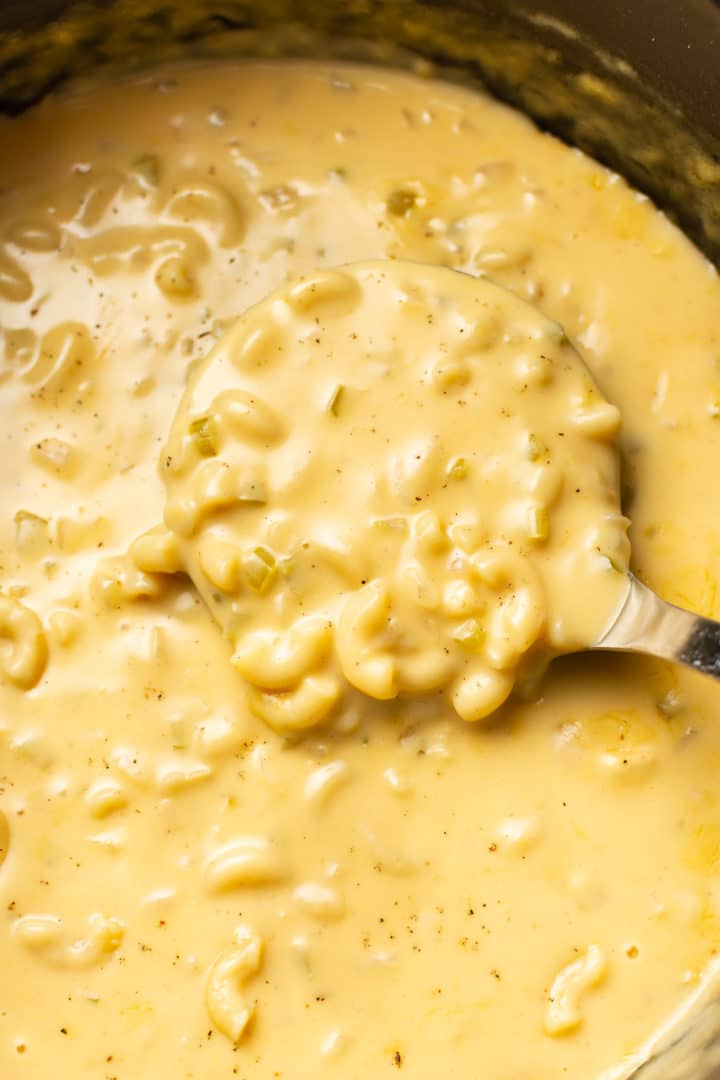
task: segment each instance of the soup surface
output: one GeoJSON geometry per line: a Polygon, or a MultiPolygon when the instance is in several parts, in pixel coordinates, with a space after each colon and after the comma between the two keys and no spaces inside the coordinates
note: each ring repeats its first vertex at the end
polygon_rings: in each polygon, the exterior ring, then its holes
{"type": "MultiPolygon", "coordinates": [[[[272,290],[320,268],[377,258],[410,259],[490,276],[562,324],[623,421],[624,491],[637,574],[670,600],[717,618],[720,527],[713,485],[720,454],[720,287],[716,273],[651,204],[597,164],[534,129],[526,118],[469,91],[403,74],[297,63],[193,67],[59,98],[0,126],[0,403],[4,452],[0,458],[0,966],[0,1074],[8,1080],[238,1077],[256,1080],[404,1075],[413,1080],[541,1080],[625,1077],[674,1018],[712,988],[720,930],[719,688],[658,661],[602,655],[561,659],[483,725],[466,725],[441,693],[354,699],[342,718],[295,737],[260,720],[232,652],[192,586],[160,530],[166,496],[159,463],[187,380],[236,318],[272,290]]],[[[271,400],[280,424],[315,430],[301,387],[271,400]]],[[[316,423],[343,416],[346,371],[316,423]]],[[[215,436],[202,411],[187,418],[207,451],[215,436]]],[[[204,566],[219,576],[236,572],[216,544],[204,566]]],[[[353,496],[333,479],[334,500],[353,496]]]]}

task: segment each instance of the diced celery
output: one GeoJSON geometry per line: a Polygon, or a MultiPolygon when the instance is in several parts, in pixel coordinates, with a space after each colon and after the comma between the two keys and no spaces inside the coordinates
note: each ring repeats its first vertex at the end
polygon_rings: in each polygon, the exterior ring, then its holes
{"type": "Polygon", "coordinates": [[[372,526],[380,532],[408,533],[408,523],[406,518],[402,516],[388,516],[386,517],[380,517],[373,519],[372,526]]]}
{"type": "Polygon", "coordinates": [[[468,466],[465,457],[454,457],[449,463],[447,467],[446,474],[449,479],[458,480],[462,480],[466,478],[468,473],[468,466]]]}
{"type": "Polygon", "coordinates": [[[142,178],[148,186],[154,187],[158,185],[160,170],[159,159],[156,154],[146,153],[138,157],[133,163],[133,168],[142,178]]]}
{"type": "Polygon", "coordinates": [[[243,561],[243,567],[247,583],[253,591],[262,594],[269,588],[276,574],[277,564],[275,557],[266,547],[258,546],[247,553],[243,561]]]}
{"type": "Polygon", "coordinates": [[[387,199],[386,205],[388,213],[394,216],[405,216],[415,207],[417,200],[417,196],[415,192],[407,188],[397,188],[392,190],[387,199]]]}
{"type": "Polygon", "coordinates": [[[547,446],[543,440],[535,433],[531,432],[528,437],[528,455],[531,461],[536,461],[542,459],[547,458],[549,451],[547,446]]]}
{"type": "Polygon", "coordinates": [[[486,633],[479,619],[475,618],[471,618],[458,625],[452,632],[453,639],[466,650],[476,653],[481,651],[485,642],[486,633]]]}
{"type": "Polygon", "coordinates": [[[217,426],[211,415],[205,415],[190,422],[189,431],[193,437],[198,451],[202,456],[210,457],[218,453],[218,437],[217,426]]]}

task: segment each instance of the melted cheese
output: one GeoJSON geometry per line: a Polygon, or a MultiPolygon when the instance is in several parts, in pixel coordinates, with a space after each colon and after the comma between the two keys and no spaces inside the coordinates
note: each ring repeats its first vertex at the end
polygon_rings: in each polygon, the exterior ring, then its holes
{"type": "Polygon", "coordinates": [[[341,725],[348,706],[343,683],[379,700],[446,689],[455,711],[469,722],[488,717],[506,700],[527,654],[560,653],[590,645],[599,638],[627,593],[627,521],[620,515],[617,454],[618,410],[602,398],[562,329],[505,289],[466,274],[395,260],[320,271],[276,292],[242,317],[194,374],[160,459],[169,492],[163,520],[174,536],[153,531],[140,552],[142,569],[164,568],[153,556],[162,544],[168,572],[185,568],[234,646],[232,662],[250,684],[249,708],[279,731],[295,733],[336,718],[341,725]]]}
{"type": "MultiPolygon", "coordinates": [[[[490,275],[566,327],[606,397],[620,408],[635,567],[665,597],[717,618],[719,527],[712,491],[720,445],[720,289],[715,272],[649,203],[590,160],[538,132],[522,117],[469,91],[380,71],[290,64],[186,69],[51,101],[0,127],[3,149],[0,213],[2,668],[0,694],[0,955],[5,993],[0,1004],[0,1071],[6,1080],[230,1076],[256,1080],[395,1075],[427,1080],[439,1074],[505,1080],[624,1076],[674,1016],[710,987],[720,935],[717,867],[720,838],[718,689],[707,681],[649,660],[592,655],[555,662],[539,690],[530,682],[489,727],[466,727],[439,695],[372,701],[358,694],[337,723],[294,740],[275,733],[247,708],[244,677],[189,581],[178,573],[186,556],[157,526],[165,499],[157,463],[188,379],[233,321],[272,290],[323,267],[390,256],[490,275]]],[[[309,401],[298,393],[279,418],[295,424],[309,401]]],[[[205,565],[231,581],[233,563],[216,556],[205,565]]]]}

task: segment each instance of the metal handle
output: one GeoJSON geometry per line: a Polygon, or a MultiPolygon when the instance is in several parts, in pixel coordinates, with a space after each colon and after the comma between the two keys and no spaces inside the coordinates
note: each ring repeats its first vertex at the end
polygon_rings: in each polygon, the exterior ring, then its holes
{"type": "Polygon", "coordinates": [[[645,653],[681,663],[720,680],[720,623],[697,615],[664,601],[631,574],[628,591],[624,604],[613,623],[593,648],[645,653]]]}

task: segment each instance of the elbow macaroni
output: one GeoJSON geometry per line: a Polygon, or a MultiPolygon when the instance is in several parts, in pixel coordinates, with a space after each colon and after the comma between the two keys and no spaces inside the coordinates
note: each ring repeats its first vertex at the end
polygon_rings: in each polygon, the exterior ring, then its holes
{"type": "Polygon", "coordinates": [[[292,734],[301,732],[323,723],[328,717],[338,702],[341,692],[338,680],[329,674],[306,675],[294,689],[274,692],[258,689],[253,684],[248,685],[248,704],[252,712],[280,734],[292,734]]]}
{"type": "Polygon", "coordinates": [[[171,197],[166,206],[166,211],[170,217],[186,222],[207,222],[217,230],[220,247],[236,247],[243,238],[245,227],[244,214],[237,199],[227,190],[219,185],[202,181],[192,181],[171,197]]]}
{"type": "Polygon", "coordinates": [[[91,596],[99,608],[117,609],[125,604],[143,600],[153,600],[162,595],[164,586],[160,577],[140,570],[137,565],[137,560],[130,557],[115,557],[103,561],[97,567],[90,583],[91,596]]]}
{"type": "Polygon", "coordinates": [[[234,665],[247,681],[250,709],[280,732],[298,731],[329,721],[349,687],[380,700],[444,690],[460,716],[474,722],[492,713],[511,693],[519,665],[532,650],[550,655],[590,643],[613,615],[624,594],[627,557],[617,491],[606,479],[616,474],[617,411],[601,399],[588,373],[557,326],[496,285],[441,269],[395,262],[362,264],[317,272],[280,290],[242,317],[196,370],[175,419],[162,460],[167,493],[165,523],[176,536],[178,557],[232,642],[234,665]],[[621,522],[610,563],[598,560],[593,530],[610,535],[615,527],[602,522],[621,522]],[[377,343],[367,327],[383,327],[382,340],[404,343],[391,348],[377,343]],[[595,624],[579,601],[578,590],[592,596],[595,624]]]}
{"type": "Polygon", "coordinates": [[[6,639],[9,644],[8,651],[0,657],[0,672],[13,683],[23,690],[33,689],[43,675],[48,660],[48,651],[45,633],[38,617],[32,610],[13,597],[0,596],[0,638],[6,639]]]}
{"type": "Polygon", "coordinates": [[[0,297],[11,303],[21,303],[28,300],[32,295],[34,289],[32,279],[17,260],[10,255],[5,246],[0,251],[0,297]]]}
{"type": "Polygon", "coordinates": [[[214,1026],[235,1045],[241,1041],[255,1013],[255,1004],[242,993],[245,986],[260,970],[263,958],[263,943],[261,938],[247,927],[241,925],[235,930],[233,947],[217,959],[208,972],[205,995],[207,1011],[214,1026]]]}
{"type": "Polygon", "coordinates": [[[62,969],[89,969],[100,965],[120,948],[126,928],[121,920],[95,913],[87,919],[87,933],[83,936],[69,940],[63,929],[63,922],[59,917],[47,914],[25,915],[16,920],[13,926],[14,933],[28,949],[40,956],[49,966],[62,969]]]}
{"type": "Polygon", "coordinates": [[[604,952],[595,944],[589,946],[585,953],[558,973],[553,982],[548,997],[548,1003],[545,1014],[544,1026],[546,1034],[553,1036],[565,1035],[576,1029],[582,1021],[581,1003],[583,998],[588,991],[599,986],[607,975],[607,962],[604,952]]]}
{"type": "Polygon", "coordinates": [[[381,580],[370,583],[347,599],[340,614],[337,632],[337,649],[339,662],[343,673],[350,684],[373,698],[384,700],[395,697],[397,692],[395,662],[389,652],[378,647],[375,637],[381,633],[390,617],[390,598],[388,590],[381,580]]]}
{"type": "Polygon", "coordinates": [[[255,631],[240,640],[232,656],[232,663],[248,682],[267,690],[281,690],[296,686],[311,670],[315,670],[327,654],[332,640],[332,625],[321,616],[309,616],[298,621],[284,633],[264,631],[255,631]]]}
{"type": "Polygon", "coordinates": [[[286,877],[286,869],[271,842],[266,836],[243,836],[227,843],[214,850],[206,862],[204,874],[205,887],[212,893],[223,892],[242,887],[254,887],[272,884],[286,877]]]}

